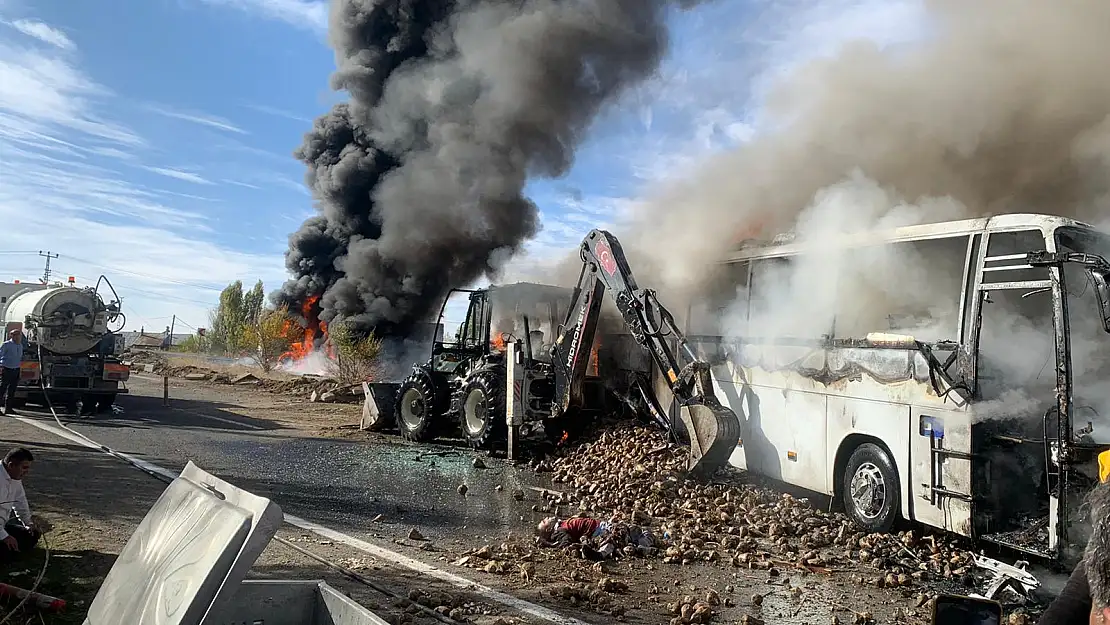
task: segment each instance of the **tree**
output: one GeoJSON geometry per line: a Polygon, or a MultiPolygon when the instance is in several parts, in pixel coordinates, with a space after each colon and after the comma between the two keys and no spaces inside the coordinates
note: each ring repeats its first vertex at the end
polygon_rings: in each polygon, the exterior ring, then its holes
{"type": "Polygon", "coordinates": [[[382,347],[382,342],[371,333],[366,336],[356,332],[346,323],[341,322],[328,325],[328,336],[337,353],[332,365],[332,374],[343,382],[352,384],[373,379],[382,347]]]}
{"type": "Polygon", "coordinates": [[[208,353],[211,349],[211,340],[206,336],[197,334],[186,337],[180,344],[175,347],[175,351],[191,353],[208,353]]]}
{"type": "Polygon", "coordinates": [[[250,324],[258,322],[263,312],[265,299],[263,283],[260,279],[252,289],[243,296],[243,323],[250,324]]]}
{"type": "Polygon", "coordinates": [[[243,331],[245,317],[243,288],[241,280],[237,280],[227,286],[220,294],[218,307],[211,315],[211,322],[212,348],[216,351],[221,351],[228,354],[240,351],[240,341],[243,331]]]}
{"type": "MultiPolygon", "coordinates": [[[[251,350],[251,358],[265,371],[271,371],[281,356],[289,350],[293,341],[298,339],[300,327],[291,320],[286,307],[275,309],[262,309],[253,321],[243,326],[243,335],[240,341],[241,345],[251,350]]],[[[261,292],[261,281],[251,293],[261,292]]]]}

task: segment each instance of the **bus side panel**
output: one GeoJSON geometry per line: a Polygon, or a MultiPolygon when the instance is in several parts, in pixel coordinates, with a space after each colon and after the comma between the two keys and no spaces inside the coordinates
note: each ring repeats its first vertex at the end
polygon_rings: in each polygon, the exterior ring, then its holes
{"type": "Polygon", "coordinates": [[[828,399],[828,416],[827,457],[831,460],[826,464],[827,478],[831,493],[833,485],[843,476],[836,476],[834,472],[844,470],[834,462],[839,453],[845,462],[857,445],[855,441],[864,442],[859,438],[849,438],[853,435],[860,435],[876,439],[887,447],[896,468],[900,485],[900,497],[903,513],[911,509],[909,500],[911,491],[910,460],[908,429],[910,407],[903,404],[873,401],[830,395],[828,399]]]}
{"type": "Polygon", "coordinates": [[[826,455],[826,394],[789,387],[787,378],[791,372],[767,372],[755,370],[748,373],[755,379],[755,383],[737,388],[746,392],[749,398],[741,404],[746,424],[743,446],[749,469],[771,478],[822,493],[828,493],[830,488],[826,476],[826,466],[829,461],[826,455]]]}
{"type": "Polygon", "coordinates": [[[741,441],[730,459],[731,464],[768,477],[822,493],[828,493],[825,465],[829,462],[826,453],[826,397],[812,381],[788,370],[769,371],[759,368],[742,367],[731,361],[714,368],[714,380],[719,400],[733,410],[741,422],[741,441]]]}
{"type": "Polygon", "coordinates": [[[972,536],[972,504],[956,496],[934,493],[934,487],[953,493],[968,495],[972,493],[972,463],[965,457],[957,457],[971,452],[970,412],[963,410],[955,410],[936,407],[914,405],[912,409],[913,419],[909,425],[910,451],[913,464],[912,477],[912,518],[926,525],[944,529],[965,536],[972,536]],[[953,452],[953,454],[938,453],[935,449],[953,452]]]}

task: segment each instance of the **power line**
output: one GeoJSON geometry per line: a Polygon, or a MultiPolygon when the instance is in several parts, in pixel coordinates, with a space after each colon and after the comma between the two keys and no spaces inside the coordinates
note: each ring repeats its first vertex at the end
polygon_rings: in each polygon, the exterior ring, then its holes
{"type": "Polygon", "coordinates": [[[154,280],[195,288],[220,292],[224,289],[220,287],[209,286],[211,283],[207,284],[183,281],[161,276],[151,275],[111,266],[80,258],[67,254],[65,257],[72,260],[111,271],[154,280]]]}

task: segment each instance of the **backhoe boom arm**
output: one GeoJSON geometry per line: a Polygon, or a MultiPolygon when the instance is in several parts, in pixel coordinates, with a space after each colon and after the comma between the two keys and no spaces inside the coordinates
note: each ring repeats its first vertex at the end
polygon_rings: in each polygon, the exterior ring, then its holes
{"type": "Polygon", "coordinates": [[[553,411],[560,416],[582,406],[583,384],[600,317],[603,292],[609,290],[632,336],[652,357],[668,380],[672,391],[682,408],[682,417],[690,438],[689,470],[707,475],[726,463],[739,438],[739,421],[733,412],[720,404],[713,392],[710,367],[693,352],[670,312],[661,304],[652,289],[639,289],[618,239],[604,230],[593,230],[584,238],[580,251],[583,264],[572,298],[567,318],[555,343],[553,358],[556,374],[556,391],[553,411]],[[687,364],[680,370],[675,356],[666,340],[668,336],[674,337],[687,364]]]}

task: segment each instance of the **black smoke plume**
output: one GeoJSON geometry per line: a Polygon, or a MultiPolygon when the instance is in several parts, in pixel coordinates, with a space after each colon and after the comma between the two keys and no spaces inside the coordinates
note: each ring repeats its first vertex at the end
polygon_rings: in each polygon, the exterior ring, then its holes
{"type": "Polygon", "coordinates": [[[406,335],[419,323],[431,320],[450,288],[464,286],[495,270],[539,229],[537,206],[522,194],[529,176],[559,177],[568,171],[577,145],[605,104],[654,73],[665,49],[668,0],[336,0],[332,7],[329,36],[338,60],[331,87],[348,92],[350,99],[318,119],[294,155],[308,166],[307,181],[321,210],[292,235],[285,263],[294,276],[276,297],[295,311],[318,295],[321,319],[341,319],[364,331],[375,330],[380,335],[406,335]]]}

